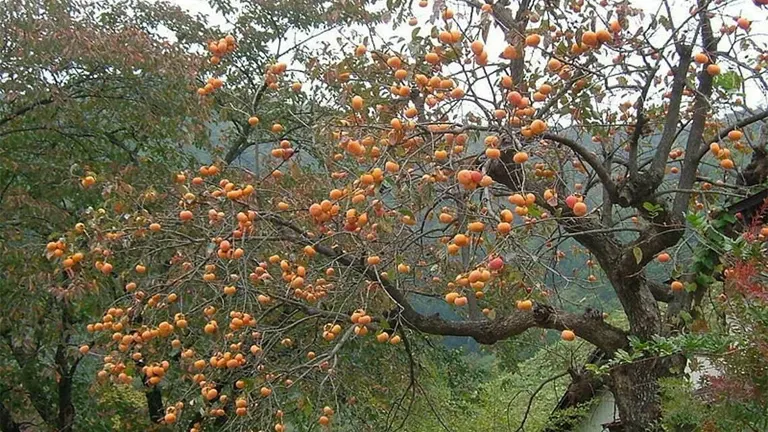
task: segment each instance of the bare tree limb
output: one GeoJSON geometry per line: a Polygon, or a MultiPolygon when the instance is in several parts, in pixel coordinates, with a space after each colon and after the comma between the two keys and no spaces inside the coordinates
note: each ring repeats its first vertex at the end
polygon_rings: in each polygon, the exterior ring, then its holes
{"type": "MultiPolygon", "coordinates": [[[[707,72],[706,68],[702,68],[698,76],[699,84],[696,92],[691,126],[687,140],[685,154],[682,169],[678,183],[678,189],[690,189],[695,182],[699,163],[698,152],[702,145],[702,141],[710,104],[709,99],[713,90],[713,77],[707,72]]],[[[717,48],[718,39],[714,36],[708,12],[708,0],[698,0],[698,13],[700,21],[701,34],[704,47],[708,55],[713,56],[717,48]]],[[[683,212],[689,203],[691,193],[679,192],[675,195],[672,210],[674,218],[683,212]]]]}
{"type": "Polygon", "coordinates": [[[666,118],[661,137],[649,169],[649,175],[630,179],[630,182],[636,184],[640,183],[644,186],[636,196],[629,197],[629,203],[635,202],[654,190],[660,185],[663,179],[667,160],[677,133],[677,127],[680,116],[680,108],[685,88],[688,69],[691,62],[691,54],[692,48],[688,46],[684,47],[678,48],[679,62],[674,71],[670,103],[667,112],[666,118]]]}
{"type": "Polygon", "coordinates": [[[597,156],[575,141],[566,137],[550,133],[545,133],[541,138],[557,142],[564,145],[572,150],[588,163],[591,168],[595,171],[605,189],[611,197],[615,197],[617,193],[615,184],[611,178],[610,173],[601,162],[597,156]]]}
{"type": "Polygon", "coordinates": [[[642,135],[642,131],[646,122],[645,113],[645,102],[651,85],[658,70],[658,64],[649,74],[643,87],[640,95],[637,100],[637,118],[631,138],[629,143],[630,147],[628,163],[629,165],[629,172],[630,178],[634,178],[638,176],[638,147],[639,141],[642,135]]]}

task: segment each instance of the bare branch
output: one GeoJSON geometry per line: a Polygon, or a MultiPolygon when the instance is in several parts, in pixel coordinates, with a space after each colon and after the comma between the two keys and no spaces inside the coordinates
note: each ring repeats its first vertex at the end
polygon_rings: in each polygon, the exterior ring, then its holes
{"type": "Polygon", "coordinates": [[[541,138],[557,142],[564,145],[572,150],[588,163],[600,179],[603,186],[608,193],[610,197],[615,197],[617,193],[616,187],[608,171],[597,156],[575,141],[568,138],[550,133],[545,133],[541,138]]]}
{"type": "MultiPolygon", "coordinates": [[[[698,75],[699,83],[696,93],[693,109],[692,121],[686,145],[686,150],[681,173],[678,183],[678,189],[690,189],[695,182],[699,163],[698,151],[701,147],[707,116],[710,106],[709,99],[713,90],[713,77],[707,72],[706,68],[702,68],[698,75]]],[[[709,56],[713,56],[717,48],[718,40],[714,36],[708,12],[708,0],[698,0],[701,34],[704,47],[709,56]]],[[[673,218],[682,213],[687,206],[691,193],[679,192],[675,196],[672,208],[673,218]]]]}
{"type": "Polygon", "coordinates": [[[658,70],[658,64],[649,74],[643,87],[640,95],[637,100],[637,118],[629,145],[630,145],[629,158],[628,162],[630,178],[634,178],[638,176],[638,147],[639,141],[642,135],[642,129],[644,128],[646,121],[644,110],[645,101],[651,85],[658,70]]]}
{"type": "MultiPolygon", "coordinates": [[[[686,79],[689,66],[691,62],[691,53],[692,49],[689,47],[683,47],[677,51],[681,58],[675,70],[671,92],[671,98],[661,138],[653,158],[649,172],[648,181],[651,191],[659,186],[663,180],[664,172],[668,156],[677,135],[678,123],[680,116],[680,108],[686,83],[686,79]]],[[[629,180],[633,182],[640,182],[640,177],[629,180]]],[[[633,197],[633,200],[642,199],[642,197],[633,197]]],[[[642,191],[646,193],[650,191],[642,191]]]]}

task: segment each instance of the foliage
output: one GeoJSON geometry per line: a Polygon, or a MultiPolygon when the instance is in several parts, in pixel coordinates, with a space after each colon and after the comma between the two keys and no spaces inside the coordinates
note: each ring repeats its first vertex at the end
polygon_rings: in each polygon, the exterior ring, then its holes
{"type": "Polygon", "coordinates": [[[694,397],[691,390],[691,385],[690,381],[684,378],[666,378],[661,381],[661,388],[663,393],[664,403],[664,421],[666,429],[675,431],[680,430],[697,430],[697,428],[705,424],[712,407],[708,407],[699,399],[694,397]]]}
{"type": "MultiPolygon", "coordinates": [[[[608,374],[625,431],[646,430],[661,419],[660,378],[676,371],[643,360],[697,352],[720,353],[735,341],[729,333],[699,335],[725,312],[760,328],[762,308],[705,304],[721,270],[750,304],[764,300],[760,278],[766,233],[757,221],[748,237],[733,236],[728,214],[710,220],[697,212],[723,207],[728,196],[747,194],[746,178],[765,181],[758,145],[749,164],[744,163],[758,137],[745,128],[768,117],[745,86],[764,90],[765,45],[727,3],[701,0],[683,21],[669,8],[652,12],[626,2],[495,2],[255,1],[236,5],[224,0],[211,3],[232,27],[225,32],[165,4],[20,3],[8,8],[1,29],[5,37],[0,132],[9,142],[0,152],[3,211],[12,214],[2,231],[3,265],[13,277],[0,288],[9,305],[0,321],[5,339],[0,364],[18,398],[1,411],[4,424],[35,412],[49,428],[96,427],[204,430],[311,430],[332,425],[342,430],[492,430],[522,422],[532,430],[543,427],[568,378],[596,347],[608,361],[590,368],[608,374]],[[76,418],[71,392],[82,409],[84,388],[98,396],[95,403],[109,414],[102,419],[76,418]],[[469,337],[498,355],[494,359],[472,344],[467,355],[444,349],[438,336],[469,337]],[[207,149],[209,128],[218,138],[209,155],[193,163],[191,144],[207,149]],[[700,233],[702,250],[687,252],[687,224],[700,233]],[[537,355],[519,364],[514,361],[535,350],[537,355]],[[132,414],[142,395],[147,406],[132,414]],[[718,183],[702,175],[723,175],[718,183]]],[[[743,332],[744,357],[730,365],[736,377],[760,370],[761,332],[743,332]]],[[[739,399],[756,412],[762,402],[757,391],[739,399]]]]}
{"type": "MultiPolygon", "coordinates": [[[[727,225],[736,223],[737,219],[730,215],[719,215],[709,220],[699,215],[688,216],[702,241],[702,248],[713,253],[697,255],[703,257],[717,256],[717,263],[706,263],[705,268],[724,267],[725,280],[716,301],[712,305],[713,313],[726,321],[719,326],[711,327],[707,333],[700,335],[685,335],[677,339],[690,341],[688,347],[679,349],[689,355],[698,349],[699,358],[705,358],[714,365],[713,371],[692,387],[690,382],[670,380],[663,387],[666,394],[665,421],[674,431],[684,426],[688,430],[760,430],[766,428],[765,371],[767,366],[764,354],[766,339],[765,291],[767,287],[765,276],[766,263],[765,246],[762,238],[767,232],[759,226],[766,209],[764,204],[753,209],[745,216],[750,218],[741,234],[734,237],[723,235],[722,231],[727,225]],[[716,341],[715,345],[706,345],[705,341],[716,341]]],[[[744,219],[745,215],[739,215],[739,219],[744,219]]],[[[704,276],[711,274],[703,271],[704,276]]]]}
{"type": "MultiPolygon", "coordinates": [[[[90,188],[93,182],[115,171],[135,185],[154,183],[169,176],[169,166],[189,163],[182,149],[192,145],[204,147],[207,133],[200,123],[207,118],[206,110],[191,93],[201,59],[189,53],[189,44],[171,44],[157,33],[159,26],[191,31],[200,26],[178,8],[166,3],[123,2],[118,3],[21,1],[0,3],[0,33],[4,41],[0,50],[0,212],[0,267],[4,271],[0,283],[0,325],[2,404],[20,418],[46,429],[71,430],[75,409],[98,406],[89,391],[92,381],[77,373],[80,355],[70,341],[105,298],[112,299],[113,292],[98,290],[89,282],[68,285],[66,271],[51,272],[44,252],[46,243],[57,240],[79,220],[87,209],[109,208],[118,210],[126,204],[114,199],[113,188],[132,188],[128,183],[114,184],[107,188],[90,188]],[[161,16],[155,12],[158,7],[167,11],[161,16]],[[13,397],[5,396],[13,388],[13,397]]],[[[77,425],[90,429],[103,419],[79,417],[77,425]]]]}

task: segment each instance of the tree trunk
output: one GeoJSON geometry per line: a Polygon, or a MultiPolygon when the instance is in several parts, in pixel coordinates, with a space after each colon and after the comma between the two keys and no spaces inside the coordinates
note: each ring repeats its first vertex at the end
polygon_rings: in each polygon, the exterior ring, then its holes
{"type": "Polygon", "coordinates": [[[644,366],[636,363],[620,367],[611,374],[613,381],[613,391],[620,417],[623,432],[640,432],[661,430],[659,423],[661,416],[661,403],[659,393],[658,378],[655,374],[652,367],[644,366]]]}
{"type": "Polygon", "coordinates": [[[620,418],[621,432],[636,432],[659,431],[663,430],[661,424],[662,407],[659,382],[660,378],[672,375],[671,367],[678,369],[683,359],[678,356],[663,358],[649,358],[616,367],[610,372],[611,386],[620,418]]]}
{"type": "Polygon", "coordinates": [[[58,432],[70,432],[74,430],[75,412],[75,408],[72,402],[72,378],[69,376],[62,376],[58,384],[59,401],[58,424],[58,432]]]}
{"type": "Polygon", "coordinates": [[[73,431],[75,418],[75,408],[72,400],[73,394],[73,388],[72,375],[76,364],[70,368],[66,355],[67,346],[62,343],[58,345],[55,356],[55,360],[59,377],[57,386],[58,394],[58,403],[57,432],[69,432],[73,431]]]}
{"type": "Polygon", "coordinates": [[[155,423],[159,423],[163,420],[164,416],[164,408],[162,399],[162,395],[160,390],[156,385],[149,390],[145,392],[146,399],[147,403],[150,420],[155,423]]]}

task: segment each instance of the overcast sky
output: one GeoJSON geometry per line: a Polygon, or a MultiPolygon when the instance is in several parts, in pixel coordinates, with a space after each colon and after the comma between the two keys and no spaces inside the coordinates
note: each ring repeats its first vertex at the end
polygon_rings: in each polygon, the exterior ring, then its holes
{"type": "MultiPolygon", "coordinates": [[[[730,16],[726,23],[734,24],[730,17],[745,16],[753,22],[750,37],[765,43],[768,39],[768,11],[755,6],[751,0],[724,0],[725,5],[724,12],[730,16]]],[[[211,24],[220,25],[225,32],[227,27],[223,18],[213,11],[206,0],[169,0],[192,12],[196,13],[201,12],[207,15],[211,24]]],[[[385,39],[401,36],[408,40],[413,29],[406,24],[393,31],[391,24],[380,24],[376,30],[376,34],[385,39]]],[[[689,15],[691,6],[696,2],[692,0],[670,0],[673,13],[673,22],[681,24],[689,15]]],[[[496,59],[506,44],[500,31],[492,30],[485,47],[491,59],[496,59]]],[[[425,25],[431,13],[434,0],[429,0],[429,7],[422,8],[415,6],[418,2],[414,1],[414,15],[418,18],[419,24],[422,28],[421,35],[426,36],[433,25],[425,25]]],[[[768,105],[768,95],[763,91],[750,91],[753,86],[748,86],[745,101],[750,106],[763,106],[768,105]]],[[[633,5],[642,9],[649,15],[658,11],[662,4],[662,0],[632,0],[633,5]]],[[[653,42],[660,44],[668,38],[668,32],[658,31],[653,42]]],[[[339,34],[332,31],[320,39],[332,42],[339,34]]],[[[288,33],[286,39],[302,40],[303,36],[288,33]]],[[[717,32],[722,24],[717,18],[712,24],[717,32]]],[[[495,90],[490,89],[475,89],[480,93],[491,92],[495,90]]],[[[458,7],[459,13],[467,9],[458,7]]],[[[725,71],[729,70],[728,65],[724,65],[725,71]]],[[[723,50],[725,42],[719,47],[723,50]]],[[[380,45],[382,41],[378,41],[375,45],[380,45]]]]}

